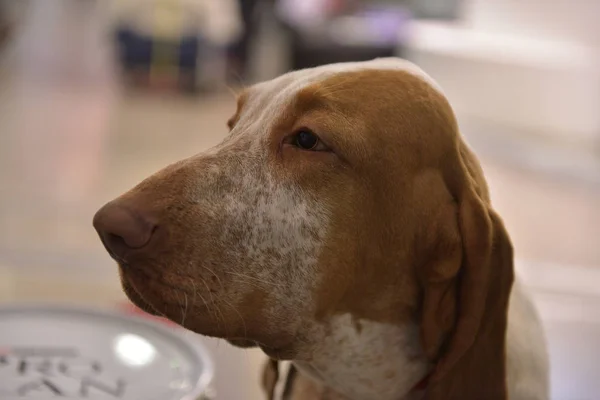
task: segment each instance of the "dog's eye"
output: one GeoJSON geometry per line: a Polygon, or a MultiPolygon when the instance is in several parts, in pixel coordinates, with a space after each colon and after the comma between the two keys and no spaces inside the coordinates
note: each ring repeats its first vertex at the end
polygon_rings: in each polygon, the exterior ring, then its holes
{"type": "Polygon", "coordinates": [[[293,139],[293,144],[297,147],[303,150],[314,151],[326,151],[329,149],[322,142],[317,135],[310,131],[311,130],[303,129],[296,133],[293,139]]]}

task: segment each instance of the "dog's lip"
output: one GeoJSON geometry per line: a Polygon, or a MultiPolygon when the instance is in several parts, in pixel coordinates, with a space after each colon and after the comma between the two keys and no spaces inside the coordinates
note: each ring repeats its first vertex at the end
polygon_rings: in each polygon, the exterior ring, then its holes
{"type": "MultiPolygon", "coordinates": [[[[136,274],[145,275],[147,276],[143,269],[139,265],[135,265],[118,263],[121,273],[121,277],[126,283],[130,291],[134,292],[137,301],[142,304],[137,304],[135,300],[130,298],[136,305],[144,311],[152,315],[163,318],[167,318],[180,325],[182,325],[174,319],[170,318],[167,311],[155,306],[152,302],[147,300],[147,297],[140,290],[140,286],[131,280],[135,279],[136,274]]],[[[197,309],[203,309],[210,310],[210,307],[214,305],[217,302],[213,300],[209,302],[194,303],[194,307],[197,309]]],[[[189,297],[194,295],[187,293],[189,297]]],[[[181,307],[183,305],[178,304],[177,307],[181,307]]],[[[180,317],[176,317],[177,320],[180,317]]]]}
{"type": "Polygon", "coordinates": [[[113,253],[109,251],[109,254],[112,259],[118,263],[121,267],[126,268],[135,268],[137,264],[144,261],[144,252],[137,249],[130,249],[125,255],[120,257],[113,253]]]}
{"type": "Polygon", "coordinates": [[[124,271],[124,267],[119,263],[119,267],[122,271],[121,276],[128,288],[125,290],[126,294],[134,304],[145,312],[152,315],[160,317],[164,317],[164,315],[157,310],[143,295],[132,282],[128,272],[124,271]],[[134,295],[135,293],[135,298],[131,298],[130,294],[132,291],[134,295]]]}

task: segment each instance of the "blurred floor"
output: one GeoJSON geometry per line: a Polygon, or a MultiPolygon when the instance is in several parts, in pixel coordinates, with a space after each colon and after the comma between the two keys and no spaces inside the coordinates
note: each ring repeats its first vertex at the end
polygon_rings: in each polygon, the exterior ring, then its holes
{"type": "MultiPolygon", "coordinates": [[[[24,26],[13,46],[0,55],[0,301],[64,301],[111,306],[122,300],[116,269],[106,255],[91,226],[92,215],[102,204],[168,163],[210,147],[222,139],[226,133],[225,121],[234,110],[234,100],[228,94],[196,99],[122,92],[111,69],[110,50],[105,44],[96,2],[69,0],[56,1],[38,0],[33,2],[24,26]]],[[[600,226],[599,186],[591,181],[559,178],[557,174],[534,171],[511,164],[509,156],[477,145],[482,139],[474,137],[475,150],[480,150],[496,207],[504,218],[514,241],[520,269],[526,284],[532,288],[546,324],[552,353],[554,398],[560,400],[595,400],[600,392],[600,373],[593,367],[600,354],[600,226]]],[[[256,352],[244,352],[207,340],[217,360],[219,399],[258,399],[258,366],[261,360],[256,352]]]]}

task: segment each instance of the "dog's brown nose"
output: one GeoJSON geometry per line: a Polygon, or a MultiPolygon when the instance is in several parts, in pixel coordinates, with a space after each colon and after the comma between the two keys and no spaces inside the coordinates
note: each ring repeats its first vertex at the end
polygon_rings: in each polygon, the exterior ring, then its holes
{"type": "Polygon", "coordinates": [[[149,218],[138,212],[132,210],[116,201],[107,204],[96,213],[93,220],[93,224],[108,252],[115,258],[123,260],[130,251],[143,248],[149,243],[157,224],[152,223],[149,218]]]}

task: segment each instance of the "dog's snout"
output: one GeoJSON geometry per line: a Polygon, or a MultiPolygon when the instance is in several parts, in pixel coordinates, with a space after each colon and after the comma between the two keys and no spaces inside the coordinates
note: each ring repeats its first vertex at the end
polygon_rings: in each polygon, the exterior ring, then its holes
{"type": "Polygon", "coordinates": [[[150,241],[157,225],[151,221],[151,219],[138,211],[125,206],[116,201],[104,205],[95,215],[93,220],[93,224],[108,252],[114,257],[123,260],[130,251],[144,248],[150,241]]]}

